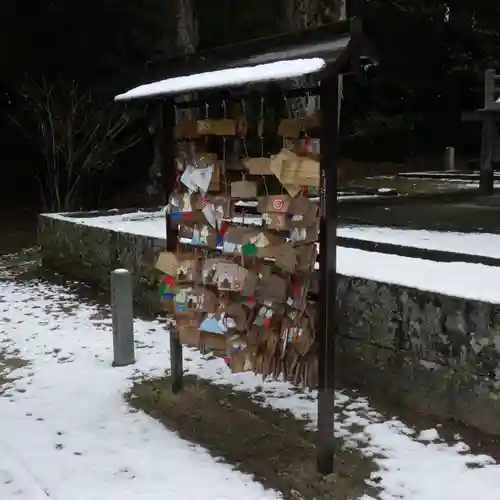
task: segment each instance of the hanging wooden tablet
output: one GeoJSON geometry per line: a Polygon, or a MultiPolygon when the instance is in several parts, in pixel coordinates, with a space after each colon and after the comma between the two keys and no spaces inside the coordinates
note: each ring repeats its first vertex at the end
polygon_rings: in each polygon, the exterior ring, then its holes
{"type": "Polygon", "coordinates": [[[289,236],[290,240],[293,245],[299,245],[308,244],[317,241],[319,234],[319,220],[317,219],[313,223],[313,224],[307,227],[301,227],[292,229],[289,236]]]}
{"type": "Polygon", "coordinates": [[[206,248],[217,249],[217,231],[209,223],[205,222],[198,222],[193,225],[193,231],[190,243],[192,245],[206,248]]]}
{"type": "Polygon", "coordinates": [[[195,120],[186,119],[182,119],[175,127],[174,131],[174,135],[177,140],[182,139],[194,139],[199,137],[197,126],[195,120]]]}
{"type": "Polygon", "coordinates": [[[287,214],[291,199],[289,195],[270,195],[265,197],[259,198],[258,207],[259,212],[262,214],[263,220],[268,228],[276,230],[287,230],[287,214]]]}
{"type": "Polygon", "coordinates": [[[298,260],[297,257],[297,250],[288,243],[285,243],[280,245],[273,248],[274,252],[276,266],[282,270],[287,273],[293,273],[296,269],[298,260]]]}
{"type": "Polygon", "coordinates": [[[297,266],[296,271],[299,273],[311,273],[314,268],[317,259],[318,253],[317,244],[313,243],[303,245],[295,248],[296,253],[297,257],[297,266]]]}
{"type": "MultiPolygon", "coordinates": [[[[225,356],[227,351],[227,344],[226,337],[224,333],[214,333],[204,330],[200,330],[200,347],[203,352],[210,352],[216,355],[221,356],[225,356]]],[[[211,328],[208,325],[207,328],[211,328]]]]}
{"type": "Polygon", "coordinates": [[[284,303],[288,294],[288,281],[285,279],[267,270],[262,272],[263,276],[260,281],[256,291],[256,298],[264,300],[273,300],[284,303]]]}
{"type": "Polygon", "coordinates": [[[213,168],[212,176],[207,191],[212,193],[219,192],[221,189],[222,184],[221,183],[222,172],[224,171],[225,167],[223,160],[218,160],[215,164],[213,168]]]}
{"type": "Polygon", "coordinates": [[[236,124],[234,119],[223,118],[225,119],[210,119],[198,120],[196,124],[197,126],[197,132],[201,135],[233,136],[236,135],[236,124]]]}
{"type": "Polygon", "coordinates": [[[318,109],[305,114],[303,118],[303,126],[306,131],[314,131],[321,127],[321,113],[318,109]]]}
{"type": "Polygon", "coordinates": [[[282,164],[282,168],[280,176],[280,181],[285,185],[316,187],[319,187],[320,179],[320,161],[304,156],[294,159],[285,159],[282,164]]]}
{"type": "Polygon", "coordinates": [[[302,196],[297,198],[292,199],[288,208],[287,228],[291,229],[305,227],[309,227],[315,224],[318,218],[319,206],[318,204],[309,200],[307,197],[302,196]]]}
{"type": "Polygon", "coordinates": [[[254,158],[244,158],[243,163],[249,174],[254,175],[274,175],[270,168],[271,160],[270,158],[262,157],[258,157],[254,158]]]}
{"type": "Polygon", "coordinates": [[[229,226],[227,230],[224,235],[222,246],[223,253],[233,255],[240,255],[244,252],[242,249],[245,242],[245,238],[251,229],[245,227],[237,226],[229,226]]]}
{"type": "Polygon", "coordinates": [[[211,166],[213,167],[217,164],[218,160],[217,154],[208,152],[198,152],[193,155],[193,166],[196,168],[206,168],[211,166]]]}
{"type": "Polygon", "coordinates": [[[155,266],[155,268],[163,273],[172,277],[175,276],[178,265],[178,259],[176,254],[172,252],[161,252],[158,257],[155,266]]]}
{"type": "Polygon", "coordinates": [[[185,345],[192,346],[198,346],[200,342],[200,332],[199,327],[201,319],[201,313],[197,312],[190,317],[188,316],[178,316],[175,322],[175,326],[179,334],[179,338],[181,343],[185,345]]]}
{"type": "Polygon", "coordinates": [[[301,128],[301,120],[298,118],[294,119],[282,119],[279,124],[277,134],[282,137],[300,138],[301,128]]]}
{"type": "Polygon", "coordinates": [[[231,182],[231,197],[234,199],[253,199],[257,197],[257,183],[250,181],[243,180],[241,181],[231,182]]]}
{"type": "Polygon", "coordinates": [[[174,277],[175,281],[179,284],[193,283],[198,282],[200,278],[201,264],[201,260],[191,252],[189,253],[185,253],[177,254],[178,265],[177,266],[174,277]]]}
{"type": "Polygon", "coordinates": [[[248,319],[248,314],[246,309],[240,304],[230,301],[221,301],[216,312],[216,316],[223,322],[228,331],[235,331],[242,333],[246,331],[248,319]]]}

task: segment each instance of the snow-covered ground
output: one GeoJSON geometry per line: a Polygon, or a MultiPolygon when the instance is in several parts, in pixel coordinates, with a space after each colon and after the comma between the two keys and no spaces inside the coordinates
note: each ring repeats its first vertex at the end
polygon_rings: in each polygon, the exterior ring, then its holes
{"type": "Polygon", "coordinates": [[[346,226],[338,229],[338,236],[382,243],[386,243],[423,249],[455,252],[464,254],[500,258],[500,234],[484,233],[466,233],[442,231],[418,230],[371,226],[346,226]]]}
{"type": "MultiPolygon", "coordinates": [[[[340,274],[362,278],[468,299],[500,304],[500,268],[478,264],[455,262],[447,263],[365,251],[351,248],[339,247],[337,253],[337,269],[340,274]]],[[[417,230],[402,230],[380,227],[351,226],[339,228],[339,236],[438,250],[458,251],[466,253],[496,257],[500,257],[500,234],[470,234],[417,230]]],[[[164,238],[165,234],[164,214],[158,212],[99,217],[79,218],[65,218],[76,223],[127,233],[143,235],[158,238],[164,238]]],[[[65,219],[61,214],[52,216],[65,219]]]]}
{"type": "MultiPolygon", "coordinates": [[[[161,374],[169,366],[168,334],[158,321],[136,320],[137,363],[134,367],[112,368],[112,334],[108,312],[83,302],[65,287],[34,281],[22,283],[0,280],[0,349],[29,361],[29,366],[15,370],[10,376],[16,378],[0,399],[0,499],[113,500],[174,498],[180,500],[277,499],[279,494],[264,489],[249,477],[210,457],[206,451],[183,440],[146,415],[132,411],[121,397],[131,385],[134,376],[161,374]]],[[[368,400],[360,395],[355,398],[338,391],[335,401],[343,417],[335,425],[337,434],[344,438],[348,446],[357,446],[381,468],[373,477],[381,491],[378,500],[440,500],[444,498],[494,500],[500,499],[500,466],[490,457],[473,455],[460,437],[451,446],[442,441],[436,428],[417,434],[400,421],[386,419],[371,408],[368,400]]],[[[185,349],[185,365],[191,373],[215,383],[232,384],[235,390],[251,392],[256,399],[279,409],[289,409],[298,418],[310,417],[315,426],[316,394],[298,395],[287,383],[263,380],[252,374],[231,374],[221,360],[206,360],[195,350],[185,349]]]]}
{"type": "Polygon", "coordinates": [[[111,333],[109,320],[98,320],[96,307],[83,305],[63,288],[35,282],[21,285],[10,282],[0,282],[0,348],[12,353],[19,350],[19,356],[31,363],[29,367],[16,370],[11,376],[20,377],[0,399],[0,500],[26,499],[85,500],[154,500],[159,499],[198,500],[205,498],[216,500],[263,500],[280,498],[279,494],[267,491],[250,477],[234,471],[230,466],[215,460],[204,450],[185,441],[145,414],[132,412],[123,399],[123,394],[130,386],[132,377],[140,373],[161,375],[167,364],[168,336],[158,322],[136,321],[138,364],[133,367],[114,369],[110,366],[111,333]]]}

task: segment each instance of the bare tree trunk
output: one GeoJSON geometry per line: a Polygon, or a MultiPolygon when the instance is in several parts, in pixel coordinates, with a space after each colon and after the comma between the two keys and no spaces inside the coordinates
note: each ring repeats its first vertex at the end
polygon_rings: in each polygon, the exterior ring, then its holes
{"type": "Polygon", "coordinates": [[[178,0],[177,31],[177,40],[178,50],[182,53],[187,54],[196,52],[199,40],[198,25],[198,21],[194,6],[194,0],[178,0]]]}
{"type": "MultiPolygon", "coordinates": [[[[316,27],[325,24],[346,19],[346,0],[283,0],[285,8],[285,31],[298,30],[316,27]]],[[[305,106],[309,108],[309,103],[298,98],[289,101],[290,108],[300,109],[305,106]]],[[[339,94],[338,105],[338,119],[340,122],[341,105],[343,93],[343,81],[342,76],[339,76],[339,83],[338,90],[339,94]]],[[[297,79],[295,83],[298,86],[305,85],[306,79],[297,79]]],[[[314,108],[319,108],[319,98],[314,100],[314,108]]]]}
{"type": "MultiPolygon", "coordinates": [[[[346,0],[283,0],[285,8],[285,30],[298,30],[316,27],[328,23],[346,19],[346,0]]],[[[339,86],[339,102],[341,102],[341,98],[343,94],[342,77],[340,77],[339,86]]],[[[339,106],[339,115],[340,113],[340,104],[339,106]]]]}
{"type": "MultiPolygon", "coordinates": [[[[165,38],[162,48],[166,55],[172,55],[172,53],[183,54],[191,54],[195,52],[197,48],[199,40],[198,21],[194,0],[165,0],[171,3],[171,15],[175,20],[175,39],[171,34],[172,30],[168,29],[165,30],[165,38]]],[[[162,204],[164,200],[163,185],[161,177],[160,150],[163,137],[157,137],[159,129],[157,123],[152,123],[150,129],[154,142],[154,154],[153,161],[148,171],[149,182],[146,189],[148,201],[151,205],[162,204]]]]}
{"type": "Polygon", "coordinates": [[[346,15],[346,0],[284,0],[286,12],[285,17],[288,29],[296,30],[314,27],[331,22],[345,19],[346,15]]]}
{"type": "Polygon", "coordinates": [[[187,54],[194,53],[197,48],[199,40],[198,29],[198,19],[195,7],[195,0],[164,0],[166,3],[166,8],[164,14],[165,20],[162,38],[155,56],[158,60],[180,54],[187,54]]]}
{"type": "Polygon", "coordinates": [[[84,180],[110,167],[118,154],[138,143],[140,139],[140,134],[131,134],[124,137],[123,133],[129,126],[130,120],[128,115],[108,101],[102,102],[97,95],[76,83],[60,81],[48,82],[44,79],[40,82],[27,82],[18,92],[25,105],[17,109],[16,115],[10,117],[39,149],[44,159],[44,167],[35,171],[45,209],[54,212],[62,212],[74,210],[80,203],[84,180]]]}

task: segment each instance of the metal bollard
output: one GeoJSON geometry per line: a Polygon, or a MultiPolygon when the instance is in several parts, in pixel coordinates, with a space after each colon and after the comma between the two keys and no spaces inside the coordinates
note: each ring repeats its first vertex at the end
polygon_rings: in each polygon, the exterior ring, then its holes
{"type": "Polygon", "coordinates": [[[132,280],[130,272],[125,269],[117,269],[111,272],[111,296],[112,316],[113,338],[113,366],[117,367],[130,365],[135,363],[134,342],[133,306],[132,285],[132,280]]]}
{"type": "Polygon", "coordinates": [[[447,171],[454,171],[455,169],[455,151],[454,147],[446,147],[445,152],[444,170],[447,171]]]}

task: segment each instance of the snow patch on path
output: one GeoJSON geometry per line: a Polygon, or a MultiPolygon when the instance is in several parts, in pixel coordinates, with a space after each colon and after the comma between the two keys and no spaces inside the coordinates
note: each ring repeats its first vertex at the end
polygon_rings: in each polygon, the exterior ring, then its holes
{"type": "Polygon", "coordinates": [[[111,329],[108,321],[99,321],[96,307],[79,304],[77,298],[62,288],[37,282],[21,285],[10,282],[0,282],[0,332],[12,341],[11,352],[32,363],[29,367],[14,371],[11,375],[24,377],[13,383],[0,399],[0,496],[2,500],[50,498],[60,500],[149,500],[165,498],[184,500],[199,500],[203,498],[218,500],[263,500],[281,498],[277,493],[267,491],[250,477],[233,470],[231,466],[216,461],[203,449],[183,440],[143,413],[132,410],[123,399],[123,394],[131,386],[133,377],[142,373],[152,376],[160,376],[168,362],[168,336],[159,322],[136,321],[138,365],[114,370],[111,366],[111,329]]]}
{"type": "MultiPolygon", "coordinates": [[[[10,340],[12,356],[16,348],[31,365],[11,373],[24,378],[14,381],[0,401],[0,453],[4,458],[0,462],[0,496],[1,500],[48,498],[77,500],[177,498],[181,500],[214,499],[265,500],[279,498],[276,493],[266,491],[249,477],[232,470],[229,465],[216,462],[205,450],[182,440],[151,418],[128,407],[122,397],[136,375],[160,376],[169,365],[168,335],[159,321],[136,320],[137,364],[133,367],[111,369],[112,350],[109,311],[104,314],[95,306],[85,304],[63,287],[33,281],[28,283],[0,282],[0,330],[10,340]]],[[[373,485],[382,490],[375,498],[382,500],[439,500],[443,498],[500,500],[500,467],[491,457],[473,454],[458,435],[454,445],[445,444],[435,428],[417,434],[397,419],[387,419],[372,408],[365,397],[338,391],[336,397],[338,417],[334,427],[347,446],[356,447],[377,463],[380,469],[372,475],[373,485]]],[[[231,374],[221,359],[206,360],[195,349],[185,349],[185,366],[190,373],[219,384],[227,384],[277,409],[289,410],[298,418],[311,420],[310,427],[316,426],[316,392],[299,393],[286,382],[266,381],[251,373],[231,374]]]]}

